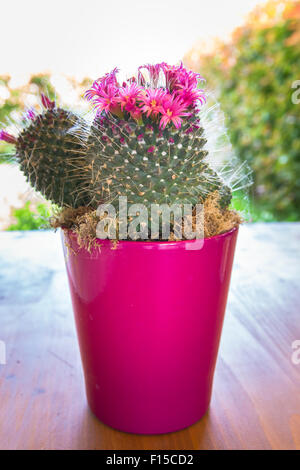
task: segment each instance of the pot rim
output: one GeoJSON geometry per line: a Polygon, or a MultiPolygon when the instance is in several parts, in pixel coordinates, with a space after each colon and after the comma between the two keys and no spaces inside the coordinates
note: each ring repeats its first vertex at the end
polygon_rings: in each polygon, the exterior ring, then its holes
{"type": "MultiPolygon", "coordinates": [[[[131,240],[118,240],[118,244],[134,246],[146,246],[150,248],[165,246],[171,247],[187,245],[194,244],[205,243],[225,238],[232,235],[234,233],[239,230],[239,226],[236,226],[228,231],[214,236],[201,239],[184,240],[170,241],[145,241],[137,240],[139,241],[131,240]]],[[[108,239],[102,239],[96,238],[95,241],[98,244],[103,246],[108,245],[115,241],[108,239]]],[[[77,234],[70,229],[66,228],[62,228],[62,231],[65,232],[74,239],[77,234]]]]}

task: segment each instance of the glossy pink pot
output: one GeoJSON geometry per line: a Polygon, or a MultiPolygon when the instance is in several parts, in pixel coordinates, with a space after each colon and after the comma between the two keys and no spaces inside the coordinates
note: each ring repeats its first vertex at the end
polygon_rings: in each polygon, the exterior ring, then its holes
{"type": "Polygon", "coordinates": [[[98,240],[99,248],[94,248],[91,253],[78,247],[75,234],[67,231],[63,232],[65,257],[85,378],[88,402],[95,415],[106,424],[122,431],[144,434],[166,433],[184,428],[196,422],[205,414],[210,402],[213,378],[224,315],[238,230],[234,229],[227,233],[204,240],[161,242],[122,241],[114,248],[109,240],[98,240]]]}

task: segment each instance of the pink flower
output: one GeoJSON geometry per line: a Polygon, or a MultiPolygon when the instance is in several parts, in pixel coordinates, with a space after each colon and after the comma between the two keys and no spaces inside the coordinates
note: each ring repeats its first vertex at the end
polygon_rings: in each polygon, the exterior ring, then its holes
{"type": "Polygon", "coordinates": [[[165,74],[166,78],[167,87],[168,87],[170,91],[175,90],[179,87],[182,86],[186,88],[193,87],[191,88],[196,88],[199,80],[203,80],[200,74],[191,71],[187,71],[183,66],[182,62],[180,66],[172,66],[165,64],[164,69],[165,74]]]}
{"type": "Polygon", "coordinates": [[[15,137],[3,130],[1,130],[0,133],[0,140],[7,142],[7,143],[16,144],[17,140],[15,137]]]}
{"type": "Polygon", "coordinates": [[[45,94],[41,94],[41,98],[42,104],[44,108],[50,110],[54,109],[56,105],[55,101],[51,101],[45,94]]]}
{"type": "Polygon", "coordinates": [[[96,80],[92,85],[90,89],[86,91],[85,96],[88,100],[94,101],[95,106],[100,113],[104,110],[106,113],[115,111],[118,106],[118,102],[117,98],[118,94],[118,83],[116,77],[118,70],[116,67],[112,72],[106,74],[102,77],[96,80]]]}
{"type": "Polygon", "coordinates": [[[182,64],[173,66],[163,62],[154,65],[150,64],[143,65],[138,68],[138,76],[127,79],[121,86],[118,82],[116,76],[118,72],[117,68],[95,81],[85,95],[88,100],[92,101],[97,109],[98,117],[102,112],[115,114],[118,118],[128,120],[128,115],[124,114],[124,110],[134,119],[142,123],[142,114],[155,119],[160,119],[160,128],[164,129],[170,121],[178,128],[181,126],[182,118],[186,116],[197,115],[198,105],[203,104],[206,100],[204,91],[197,88],[199,82],[202,78],[200,74],[189,71],[182,64]],[[165,79],[164,83],[159,83],[161,77],[165,79]]]}
{"type": "Polygon", "coordinates": [[[101,77],[94,81],[94,82],[90,90],[88,90],[85,94],[88,100],[94,95],[94,91],[97,90],[97,86],[104,87],[108,85],[111,85],[118,86],[118,84],[116,76],[119,71],[119,69],[118,68],[114,68],[111,72],[107,73],[102,77],[101,77]],[[91,97],[89,96],[91,93],[91,97]]]}
{"type": "Polygon", "coordinates": [[[144,114],[145,112],[147,117],[149,117],[151,113],[155,116],[160,112],[160,108],[162,104],[163,100],[167,95],[166,91],[160,88],[155,89],[149,88],[150,89],[146,89],[144,94],[140,98],[142,105],[141,109],[144,114]]]}
{"type": "Polygon", "coordinates": [[[114,87],[118,88],[118,83],[116,78],[116,74],[120,71],[116,68],[111,71],[111,72],[106,74],[102,77],[94,81],[90,89],[85,92],[85,96],[88,100],[92,100],[95,96],[101,95],[102,90],[106,90],[108,86],[114,87]]]}
{"type": "Polygon", "coordinates": [[[178,86],[175,92],[176,96],[180,97],[181,100],[186,103],[187,107],[191,106],[195,107],[200,101],[201,106],[206,100],[206,96],[204,92],[204,90],[198,89],[193,86],[185,87],[182,85],[178,85],[178,86]]]}
{"type": "MultiPolygon", "coordinates": [[[[203,90],[198,90],[197,87],[199,82],[202,78],[200,74],[189,71],[184,67],[182,63],[178,66],[171,66],[164,62],[153,65],[147,64],[140,67],[138,74],[139,82],[142,86],[146,86],[146,80],[143,73],[144,68],[148,71],[150,84],[151,88],[158,89],[158,82],[160,74],[163,73],[165,77],[167,91],[168,90],[172,95],[180,97],[181,101],[185,102],[187,107],[191,107],[195,108],[198,103],[202,105],[205,100],[205,95],[203,90]]],[[[147,117],[151,114],[152,110],[149,106],[149,100],[143,99],[143,112],[147,113],[147,117]]],[[[148,90],[145,90],[145,96],[147,97],[148,90]]],[[[155,107],[153,114],[158,110],[155,107]]]]}
{"type": "Polygon", "coordinates": [[[92,87],[86,94],[86,97],[94,102],[96,109],[97,107],[98,112],[102,112],[103,110],[107,113],[114,110],[114,109],[118,104],[118,89],[114,84],[109,84],[104,86],[95,82],[92,87]]]}
{"type": "Polygon", "coordinates": [[[126,109],[125,110],[131,113],[135,113],[139,112],[140,115],[140,110],[137,110],[137,101],[140,97],[141,96],[142,88],[135,83],[131,83],[130,85],[126,85],[126,86],[118,89],[118,96],[117,100],[120,105],[122,110],[126,109]]]}
{"type": "Polygon", "coordinates": [[[157,89],[160,72],[164,70],[164,68],[167,64],[163,62],[163,63],[154,64],[154,65],[150,64],[146,64],[138,68],[138,76],[139,82],[143,87],[145,84],[145,80],[144,76],[141,71],[141,70],[145,69],[148,71],[150,80],[150,86],[157,89]]]}
{"type": "Polygon", "coordinates": [[[160,128],[165,129],[166,125],[171,122],[174,124],[177,129],[181,127],[182,120],[181,117],[188,116],[192,113],[185,112],[187,111],[186,104],[181,101],[179,97],[175,97],[170,94],[163,102],[162,106],[160,108],[160,112],[162,115],[159,126],[160,128]]]}
{"type": "Polygon", "coordinates": [[[112,71],[106,74],[104,74],[106,75],[99,80],[102,81],[106,83],[107,84],[113,84],[117,86],[118,85],[117,78],[116,76],[119,71],[119,70],[116,66],[112,71]]]}
{"type": "Polygon", "coordinates": [[[32,121],[36,119],[36,114],[34,108],[30,107],[32,108],[27,109],[24,114],[24,118],[25,120],[29,120],[32,121]]]}
{"type": "Polygon", "coordinates": [[[140,70],[141,66],[138,70],[138,81],[139,85],[143,86],[144,88],[146,81],[145,83],[145,79],[143,75],[140,70]]]}

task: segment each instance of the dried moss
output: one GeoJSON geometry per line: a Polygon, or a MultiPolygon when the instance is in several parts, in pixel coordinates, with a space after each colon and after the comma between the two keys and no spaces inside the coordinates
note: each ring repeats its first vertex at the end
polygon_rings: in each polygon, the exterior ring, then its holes
{"type": "Polygon", "coordinates": [[[221,234],[226,232],[232,229],[242,223],[242,219],[239,213],[234,210],[228,209],[221,209],[218,203],[218,196],[215,192],[206,199],[204,206],[204,237],[206,238],[221,234]]]}
{"type": "MultiPolygon", "coordinates": [[[[65,228],[70,229],[77,234],[79,246],[84,246],[89,249],[93,246],[97,238],[96,233],[96,228],[100,219],[97,215],[95,210],[87,207],[80,207],[76,209],[66,208],[52,217],[50,223],[53,228],[65,228]]],[[[222,209],[218,202],[219,196],[216,191],[210,195],[204,202],[204,237],[207,238],[224,233],[228,231],[242,223],[241,217],[236,211],[229,209],[222,209]]],[[[192,222],[193,231],[195,229],[195,218],[193,215],[192,222]]],[[[171,233],[169,240],[176,240],[175,235],[171,233]]],[[[117,240],[112,240],[113,247],[116,246],[117,240]]]]}

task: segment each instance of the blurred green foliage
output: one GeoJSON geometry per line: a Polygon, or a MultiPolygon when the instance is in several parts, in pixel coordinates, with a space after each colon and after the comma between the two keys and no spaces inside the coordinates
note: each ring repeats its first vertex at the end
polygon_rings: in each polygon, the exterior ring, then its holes
{"type": "Polygon", "coordinates": [[[199,67],[208,84],[218,90],[219,99],[228,121],[227,123],[231,141],[239,157],[249,163],[254,172],[253,205],[254,220],[284,220],[291,221],[300,220],[300,104],[293,103],[292,96],[295,91],[291,84],[300,79],[300,2],[281,2],[271,0],[264,9],[257,10],[246,24],[235,31],[231,43],[219,44],[214,52],[204,55],[199,61],[199,67]],[[282,3],[286,9],[281,9],[281,15],[276,15],[276,8],[282,3]]]}
{"type": "Polygon", "coordinates": [[[29,82],[29,85],[36,85],[37,89],[38,89],[39,93],[43,93],[51,99],[49,100],[53,100],[56,98],[56,94],[54,88],[51,83],[50,78],[51,80],[51,76],[47,74],[39,74],[41,75],[36,75],[32,76],[29,82]]]}
{"type": "Polygon", "coordinates": [[[48,220],[50,213],[48,205],[42,203],[38,204],[35,211],[32,210],[30,206],[30,201],[27,201],[23,208],[15,209],[13,211],[13,216],[17,222],[9,226],[6,230],[10,231],[23,230],[36,230],[44,227],[48,225],[48,220]]]}

